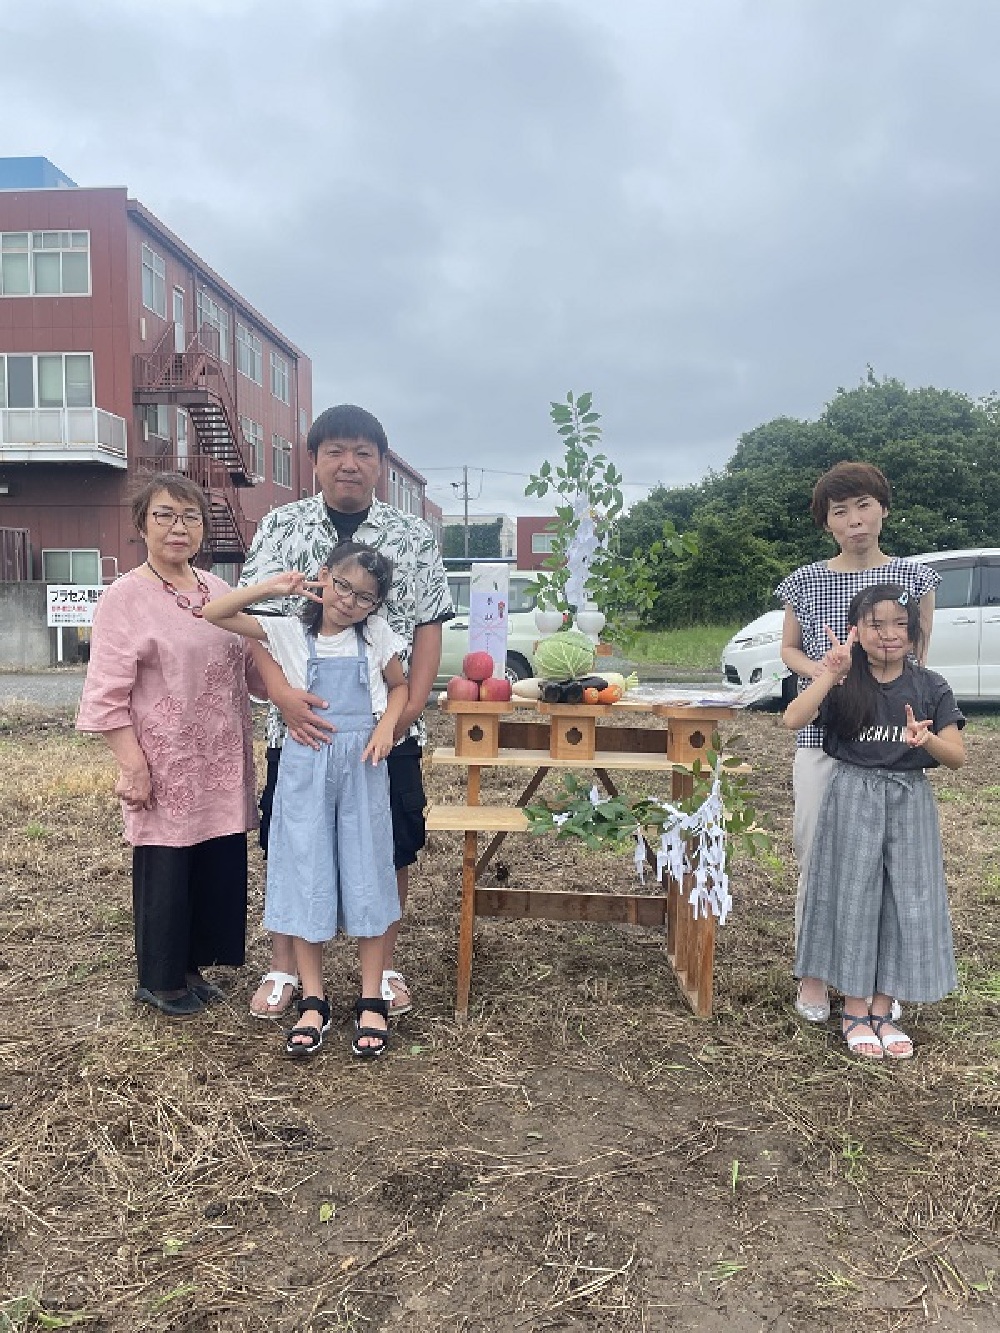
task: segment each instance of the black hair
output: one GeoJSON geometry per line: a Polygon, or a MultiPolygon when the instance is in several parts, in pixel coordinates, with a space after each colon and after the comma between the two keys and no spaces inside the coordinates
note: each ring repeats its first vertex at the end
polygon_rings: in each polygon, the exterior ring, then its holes
{"type": "MultiPolygon", "coordinates": [[[[871,671],[867,656],[860,643],[853,645],[851,667],[840,688],[835,688],[827,697],[828,704],[827,725],[841,737],[853,738],[875,722],[879,685],[871,671]]],[[[878,603],[893,602],[906,611],[908,640],[916,654],[920,653],[924,638],[919,612],[919,599],[898,583],[878,583],[863,589],[852,598],[848,611],[848,627],[856,627],[862,620],[871,615],[878,603]]]]}
{"type": "Polygon", "coordinates": [[[340,404],[328,408],[319,415],[312,424],[307,435],[307,450],[314,460],[317,456],[319,447],[325,441],[339,440],[371,443],[377,447],[380,457],[384,457],[389,448],[386,432],[376,417],[365,409],[352,404],[340,404]]]}
{"type": "MultiPolygon", "coordinates": [[[[329,572],[341,564],[354,563],[372,576],[376,584],[376,594],[380,605],[388,595],[392,583],[393,565],[387,557],[367,544],[354,541],[344,541],[333,547],[321,566],[329,572]]],[[[306,600],[300,615],[308,634],[316,635],[322,626],[323,608],[321,604],[306,600]]],[[[379,608],[377,604],[368,614],[375,614],[379,608]]]]}
{"type": "Polygon", "coordinates": [[[858,461],[845,461],[835,465],[820,477],[814,486],[811,503],[811,512],[817,526],[823,530],[827,525],[830,506],[835,503],[867,496],[874,498],[887,512],[890,508],[891,500],[890,486],[883,472],[874,465],[858,461]]]}

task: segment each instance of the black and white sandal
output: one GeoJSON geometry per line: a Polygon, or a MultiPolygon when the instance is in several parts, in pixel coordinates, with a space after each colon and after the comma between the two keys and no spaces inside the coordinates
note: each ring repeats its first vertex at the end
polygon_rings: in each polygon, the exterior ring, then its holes
{"type": "Polygon", "coordinates": [[[367,1012],[381,1015],[388,1025],[389,1015],[389,1004],[381,996],[377,998],[363,997],[358,1000],[354,1007],[355,1014],[352,1053],[359,1058],[370,1059],[381,1057],[388,1048],[389,1042],[388,1028],[384,1029],[360,1025],[362,1015],[367,1012]],[[378,1041],[376,1045],[361,1046],[359,1043],[362,1038],[378,1041]]]}
{"type": "Polygon", "coordinates": [[[330,1007],[326,997],[308,996],[297,1001],[296,1006],[300,1019],[306,1012],[313,1011],[319,1013],[323,1024],[319,1029],[313,1025],[297,1025],[287,1035],[285,1050],[288,1055],[295,1058],[306,1057],[314,1054],[323,1046],[323,1038],[331,1025],[330,1007]],[[295,1041],[297,1036],[308,1040],[295,1041]]]}

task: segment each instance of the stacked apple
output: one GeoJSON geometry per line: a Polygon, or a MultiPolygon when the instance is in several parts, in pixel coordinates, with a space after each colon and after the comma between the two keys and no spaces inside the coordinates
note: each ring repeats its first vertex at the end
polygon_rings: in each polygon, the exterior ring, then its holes
{"type": "Polygon", "coordinates": [[[491,655],[483,650],[465,654],[462,665],[462,675],[452,677],[448,683],[446,691],[448,699],[467,702],[476,701],[503,702],[511,700],[511,685],[506,677],[493,677],[494,663],[491,655]]]}

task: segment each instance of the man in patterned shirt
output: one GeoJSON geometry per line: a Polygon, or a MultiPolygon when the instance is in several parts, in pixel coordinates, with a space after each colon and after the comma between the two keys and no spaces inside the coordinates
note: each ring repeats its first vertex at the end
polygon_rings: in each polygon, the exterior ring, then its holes
{"type": "MultiPolygon", "coordinates": [[[[890,493],[888,481],[878,467],[860,462],[840,462],[819,478],[813,490],[811,512],[815,523],[833,538],[839,549],[836,556],[798,568],[774,590],[785,606],[781,656],[786,666],[797,675],[799,692],[826,669],[824,659],[831,646],[827,628],[842,642],[846,638],[848,606],[856,593],[868,586],[886,581],[900,584],[919,600],[922,631],[921,664],[925,659],[933,622],[934,590],[941,577],[928,566],[887,555],[879,549],[882,524],[889,511],[890,493]]],[[[793,841],[799,872],[795,912],[795,931],[797,940],[804,902],[807,862],[818,814],[835,760],[823,751],[823,729],[812,724],[798,731],[793,773],[793,841]]],[[[831,1009],[826,985],[820,979],[804,977],[799,980],[794,1009],[809,1022],[826,1022],[831,1009]]]]}
{"type": "MultiPolygon", "coordinates": [[[[374,546],[393,562],[393,583],[381,613],[409,645],[403,656],[409,683],[409,702],[396,729],[397,742],[388,759],[395,862],[401,910],[407,897],[409,870],[425,840],[420,754],[426,736],[421,714],[440,664],[442,623],[454,615],[443,564],[431,529],[422,519],[380,502],[373,493],[389,446],[384,429],[373,415],[354,405],[339,405],[325,410],[311,426],[307,439],[318,490],[313,497],[279,507],[262,519],[243,568],[242,585],[294,568],[314,576],[338,541],[353,539],[374,546]]],[[[291,689],[276,665],[265,676],[272,704],[268,719],[268,777],[261,799],[261,846],[266,850],[272,800],[286,727],[295,740],[318,747],[332,727],[312,709],[325,707],[324,701],[303,690],[291,689]]],[[[268,1018],[284,1012],[291,1003],[297,983],[289,937],[272,936],[271,968],[251,1000],[251,1014],[268,1018]]],[[[398,923],[387,931],[382,991],[393,1016],[408,1012],[413,1004],[405,980],[392,966],[398,923]]]]}

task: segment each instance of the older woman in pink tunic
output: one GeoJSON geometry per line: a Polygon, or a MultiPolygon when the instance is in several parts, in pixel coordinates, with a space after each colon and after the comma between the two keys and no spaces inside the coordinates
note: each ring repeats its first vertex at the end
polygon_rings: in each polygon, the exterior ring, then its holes
{"type": "Polygon", "coordinates": [[[126,838],[133,846],[133,896],[138,979],[136,998],[176,1018],[196,1013],[222,994],[203,977],[201,968],[213,964],[240,966],[244,963],[247,885],[246,832],[257,825],[246,659],[243,642],[201,618],[203,604],[229,587],[223,580],[192,567],[210,515],[201,488],[177,473],[151,476],[136,493],[131,513],[149,553],[145,563],[116,581],[103,595],[95,615],[90,661],[77,723],[78,730],[101,733],[120,765],[116,791],[122,801],[126,838]]]}

